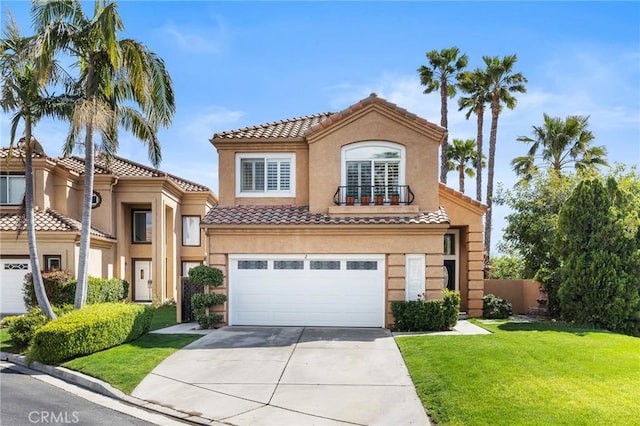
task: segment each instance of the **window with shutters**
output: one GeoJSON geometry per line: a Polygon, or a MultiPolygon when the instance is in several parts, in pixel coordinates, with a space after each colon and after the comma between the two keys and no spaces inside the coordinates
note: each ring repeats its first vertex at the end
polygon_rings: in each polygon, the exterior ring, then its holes
{"type": "Polygon", "coordinates": [[[346,187],[346,195],[358,198],[364,196],[374,197],[378,196],[388,200],[390,196],[400,193],[400,186],[405,184],[404,170],[405,158],[405,150],[403,146],[392,142],[378,142],[373,141],[350,144],[344,147],[342,151],[343,167],[342,185],[346,187]]]}
{"type": "Polygon", "coordinates": [[[238,154],[236,160],[236,196],[241,197],[291,197],[295,196],[295,154],[289,153],[255,154],[238,154]]]}

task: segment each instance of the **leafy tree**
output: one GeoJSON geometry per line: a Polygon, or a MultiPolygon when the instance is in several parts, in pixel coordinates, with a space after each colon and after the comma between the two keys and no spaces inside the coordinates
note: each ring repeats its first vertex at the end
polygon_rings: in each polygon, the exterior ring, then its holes
{"type": "Polygon", "coordinates": [[[487,193],[487,205],[488,209],[485,215],[485,233],[484,250],[486,254],[490,253],[491,245],[493,192],[498,121],[499,116],[503,105],[510,109],[515,108],[517,100],[511,93],[525,93],[527,80],[521,73],[512,71],[517,60],[516,54],[503,57],[505,58],[483,56],[486,67],[486,73],[489,85],[489,90],[491,98],[490,106],[492,115],[489,145],[488,170],[487,193]]]}
{"type": "MultiPolygon", "coordinates": [[[[428,66],[423,65],[418,68],[421,84],[427,87],[423,93],[428,94],[438,90],[440,91],[441,101],[441,126],[448,129],[448,104],[447,99],[455,96],[457,84],[453,79],[467,66],[468,58],[466,54],[460,55],[460,50],[456,47],[441,50],[441,51],[433,50],[426,53],[429,64],[428,66]]],[[[447,134],[441,146],[441,166],[440,179],[443,183],[447,183],[448,162],[447,164],[448,141],[447,134]]]]}
{"type": "Polygon", "coordinates": [[[495,200],[497,205],[507,205],[511,211],[505,218],[507,224],[503,233],[503,240],[500,244],[501,251],[508,253],[516,253],[523,258],[522,278],[533,278],[542,282],[547,290],[549,298],[549,310],[552,315],[559,315],[559,302],[557,296],[557,292],[560,282],[557,272],[560,265],[557,258],[553,252],[553,248],[557,230],[558,216],[563,205],[581,179],[575,175],[559,176],[551,171],[540,171],[532,173],[532,179],[524,184],[515,186],[512,190],[499,190],[495,200]]]}
{"type": "MultiPolygon", "coordinates": [[[[638,243],[638,222],[628,220],[630,196],[619,190],[616,180],[609,178],[605,185],[600,179],[586,179],[579,184],[560,210],[556,248],[561,264],[560,270],[562,282],[559,292],[562,315],[569,320],[615,331],[634,332],[628,328],[630,323],[640,324],[640,255],[638,243]]],[[[635,330],[635,334],[640,334],[640,330],[635,330]]]]}
{"type": "Polygon", "coordinates": [[[551,117],[545,113],[543,126],[533,126],[534,138],[523,136],[518,137],[517,140],[531,145],[527,155],[515,158],[512,162],[513,170],[524,180],[530,179],[533,171],[539,169],[536,160],[540,160],[542,164],[547,165],[557,173],[561,174],[562,170],[572,165],[579,171],[597,171],[598,166],[609,166],[606,160],[606,149],[602,146],[591,146],[595,137],[588,127],[588,117],[576,116],[568,116],[563,120],[558,117],[551,117]]]}
{"type": "Polygon", "coordinates": [[[459,110],[468,109],[465,116],[467,121],[472,113],[476,114],[477,120],[476,152],[482,154],[482,157],[477,157],[475,166],[476,170],[476,200],[482,201],[482,170],[486,165],[483,160],[485,157],[483,153],[483,132],[485,105],[491,101],[489,89],[489,82],[485,71],[477,67],[473,72],[464,72],[460,74],[459,83],[459,89],[469,95],[459,97],[459,110]]]}
{"type": "Polygon", "coordinates": [[[84,147],[85,159],[82,226],[79,252],[78,283],[76,289],[75,308],[84,306],[87,293],[87,278],[95,154],[94,132],[99,132],[102,138],[101,150],[108,157],[116,152],[118,144],[118,126],[121,126],[147,145],[149,158],[153,165],[157,167],[161,159],[161,149],[157,134],[158,126],[169,126],[175,111],[175,103],[172,82],[162,59],[135,40],[118,38],[118,32],[123,30],[124,26],[117,11],[117,4],[108,0],[95,2],[94,15],[91,19],[84,12],[79,0],[36,0],[32,7],[32,18],[38,34],[38,45],[44,62],[50,61],[58,51],[62,51],[76,60],[76,66],[79,71],[78,89],[84,96],[75,103],[70,133],[63,154],[70,155],[77,141],[84,147]],[[84,133],[84,142],[78,141],[84,133]]]}
{"type": "MultiPolygon", "coordinates": [[[[478,154],[476,150],[476,142],[472,139],[468,139],[465,141],[458,139],[453,139],[453,144],[448,146],[447,160],[449,170],[456,170],[459,174],[459,190],[464,193],[465,175],[471,178],[475,177],[475,173],[473,167],[477,162],[478,154]]],[[[486,163],[481,159],[481,164],[486,167],[486,163]]]]}
{"type": "Polygon", "coordinates": [[[32,158],[34,154],[42,151],[41,146],[33,136],[33,127],[43,116],[64,117],[67,111],[61,98],[47,95],[45,88],[46,84],[60,81],[60,70],[54,60],[48,63],[43,67],[38,67],[33,56],[33,37],[22,37],[10,13],[5,25],[1,46],[0,71],[2,77],[1,102],[2,111],[14,113],[11,123],[9,153],[8,161],[10,161],[18,125],[22,120],[24,124],[24,136],[20,139],[19,148],[25,164],[25,193],[23,205],[24,220],[18,227],[18,233],[22,232],[22,225],[26,226],[29,255],[34,284],[35,295],[39,306],[49,320],[56,317],[45,292],[40,267],[35,230],[33,176],[32,158]]]}
{"type": "Polygon", "coordinates": [[[491,266],[489,276],[490,279],[499,279],[512,280],[525,278],[524,272],[525,264],[525,259],[514,250],[512,249],[507,253],[491,258],[491,266]]]}

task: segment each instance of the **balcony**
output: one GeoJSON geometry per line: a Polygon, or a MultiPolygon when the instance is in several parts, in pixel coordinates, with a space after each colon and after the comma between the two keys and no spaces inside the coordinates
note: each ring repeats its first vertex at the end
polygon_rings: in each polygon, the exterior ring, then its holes
{"type": "Polygon", "coordinates": [[[390,185],[388,186],[339,186],[333,197],[334,204],[338,206],[396,206],[400,205],[404,206],[411,205],[415,197],[409,185],[390,185]]]}

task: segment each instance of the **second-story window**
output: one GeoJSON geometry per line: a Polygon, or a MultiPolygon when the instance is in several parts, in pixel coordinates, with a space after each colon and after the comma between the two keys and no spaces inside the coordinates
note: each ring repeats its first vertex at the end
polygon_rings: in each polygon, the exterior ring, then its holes
{"type": "Polygon", "coordinates": [[[0,175],[0,205],[17,205],[21,204],[25,193],[26,184],[24,175],[0,175]]]}
{"type": "Polygon", "coordinates": [[[380,196],[387,200],[391,195],[395,195],[399,190],[399,186],[404,184],[404,147],[398,144],[387,142],[372,142],[355,143],[343,147],[343,168],[342,185],[347,187],[347,195],[356,197],[363,196],[371,197],[380,196]]]}
{"type": "Polygon", "coordinates": [[[295,196],[294,184],[295,185],[295,155],[290,153],[283,154],[277,153],[272,154],[238,154],[237,159],[236,195],[242,197],[256,197],[273,196],[278,197],[282,196],[287,197],[295,196]]]}
{"type": "Polygon", "coordinates": [[[152,243],[152,211],[133,211],[133,227],[132,231],[134,243],[152,243]]]}

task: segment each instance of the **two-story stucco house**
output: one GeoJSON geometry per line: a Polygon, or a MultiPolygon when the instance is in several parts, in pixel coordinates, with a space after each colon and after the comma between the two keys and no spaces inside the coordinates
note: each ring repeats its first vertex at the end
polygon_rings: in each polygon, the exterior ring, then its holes
{"type": "Polygon", "coordinates": [[[323,113],[214,134],[211,140],[219,155],[219,204],[209,211],[202,221],[209,247],[208,263],[223,270],[226,283],[217,291],[228,293],[224,320],[230,325],[291,325],[384,327],[393,324],[390,301],[442,297],[443,287],[459,290],[462,298],[461,309],[473,317],[481,315],[483,291],[482,217],[486,209],[484,205],[438,182],[438,150],[446,130],[373,95],[337,113],[323,113]]]}
{"type": "MultiPolygon", "coordinates": [[[[177,296],[180,279],[190,267],[202,263],[206,257],[206,247],[200,226],[201,217],[217,202],[212,192],[206,187],[117,156],[107,165],[102,157],[97,157],[96,162],[90,248],[89,275],[106,278],[119,277],[130,282],[130,300],[148,302],[154,299],[161,301],[177,296]]],[[[67,270],[75,275],[77,271],[81,226],[84,159],[79,157],[55,158],[40,153],[33,156],[36,235],[42,270],[67,270]]],[[[0,150],[0,279],[2,292],[0,313],[4,314],[24,312],[25,308],[22,300],[22,285],[24,276],[30,269],[26,231],[17,239],[18,211],[25,189],[24,165],[20,150],[14,149],[11,161],[7,163],[8,147],[0,150]]]]}

